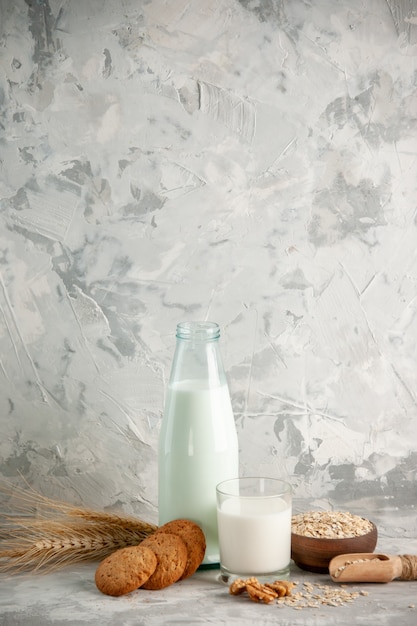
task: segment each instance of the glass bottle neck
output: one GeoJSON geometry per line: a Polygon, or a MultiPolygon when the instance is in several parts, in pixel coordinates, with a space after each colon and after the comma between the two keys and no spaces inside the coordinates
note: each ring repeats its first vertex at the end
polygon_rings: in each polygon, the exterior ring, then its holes
{"type": "Polygon", "coordinates": [[[176,333],[177,341],[170,377],[170,384],[179,383],[197,385],[202,388],[218,387],[226,383],[226,379],[219,348],[220,329],[218,323],[208,322],[183,322],[178,324],[176,333]]]}
{"type": "Polygon", "coordinates": [[[176,338],[182,340],[196,342],[209,342],[218,340],[220,336],[220,329],[218,324],[213,322],[198,321],[196,322],[183,322],[178,324],[176,330],[176,338]]]}

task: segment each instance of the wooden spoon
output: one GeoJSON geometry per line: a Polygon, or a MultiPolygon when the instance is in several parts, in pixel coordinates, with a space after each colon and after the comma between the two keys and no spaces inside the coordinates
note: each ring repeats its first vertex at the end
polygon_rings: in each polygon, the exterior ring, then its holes
{"type": "Polygon", "coordinates": [[[367,582],[386,583],[398,578],[405,580],[417,580],[417,556],[406,555],[400,556],[391,556],[383,554],[369,553],[353,553],[335,556],[329,563],[329,572],[333,581],[338,582],[367,582]]]}

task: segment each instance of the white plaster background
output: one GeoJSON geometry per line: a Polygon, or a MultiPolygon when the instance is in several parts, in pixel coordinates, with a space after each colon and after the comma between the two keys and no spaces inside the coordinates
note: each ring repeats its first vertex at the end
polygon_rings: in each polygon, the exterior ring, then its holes
{"type": "Polygon", "coordinates": [[[44,494],[103,508],[121,507],[156,522],[157,439],[174,345],[175,326],[180,320],[205,318],[222,325],[222,350],[231,390],[240,442],[242,474],[263,472],[291,478],[297,507],[341,507],[370,515],[386,533],[416,536],[417,398],[417,3],[413,0],[291,0],[0,0],[0,476],[16,481],[21,474],[44,494]]]}

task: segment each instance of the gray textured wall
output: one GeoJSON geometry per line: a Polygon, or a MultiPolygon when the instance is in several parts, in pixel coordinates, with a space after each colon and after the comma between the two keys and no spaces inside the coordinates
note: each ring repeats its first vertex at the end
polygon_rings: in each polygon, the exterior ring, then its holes
{"type": "Polygon", "coordinates": [[[289,476],[295,488],[296,507],[341,507],[373,516],[385,533],[416,534],[417,396],[417,92],[417,3],[413,0],[264,0],[0,0],[0,193],[0,475],[15,480],[20,473],[45,494],[99,507],[118,507],[156,521],[157,440],[177,321],[202,318],[219,322],[223,330],[222,351],[229,379],[240,442],[242,474],[262,472],[289,476]]]}

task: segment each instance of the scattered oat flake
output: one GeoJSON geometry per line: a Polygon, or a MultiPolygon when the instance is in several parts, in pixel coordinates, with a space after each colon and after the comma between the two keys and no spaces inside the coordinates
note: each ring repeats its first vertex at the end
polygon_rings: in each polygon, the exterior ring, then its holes
{"type": "MultiPolygon", "coordinates": [[[[300,589],[296,588],[299,583],[288,583],[293,586],[288,590],[288,595],[280,597],[264,599],[261,598],[261,593],[256,596],[256,600],[274,604],[281,608],[287,606],[297,610],[313,608],[320,608],[325,606],[334,607],[346,606],[354,601],[359,597],[369,595],[369,591],[350,591],[340,586],[332,586],[324,584],[307,582],[303,582],[300,589]]],[[[239,588],[239,592],[232,587],[231,595],[241,595],[239,588]]],[[[262,587],[256,579],[252,579],[260,592],[262,587]]]]}

